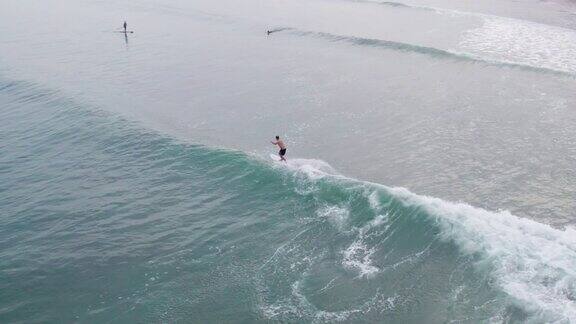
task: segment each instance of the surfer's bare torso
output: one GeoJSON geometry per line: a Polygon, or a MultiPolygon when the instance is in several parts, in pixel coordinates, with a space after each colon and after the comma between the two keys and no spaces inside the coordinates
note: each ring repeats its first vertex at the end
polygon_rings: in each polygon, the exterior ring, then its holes
{"type": "Polygon", "coordinates": [[[276,141],[272,141],[271,143],[278,146],[280,149],[278,153],[282,161],[286,161],[285,157],[284,156],[286,153],[286,146],[284,142],[278,137],[280,136],[276,136],[276,141]]]}
{"type": "Polygon", "coordinates": [[[273,142],[274,145],[278,145],[280,149],[286,149],[286,147],[283,141],[281,140],[277,140],[279,141],[273,142]]]}

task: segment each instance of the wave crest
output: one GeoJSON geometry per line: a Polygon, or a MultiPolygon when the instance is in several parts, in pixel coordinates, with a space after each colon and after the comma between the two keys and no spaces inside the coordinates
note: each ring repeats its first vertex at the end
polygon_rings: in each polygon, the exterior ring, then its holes
{"type": "MultiPolygon", "coordinates": [[[[576,320],[576,231],[571,228],[562,230],[527,219],[517,217],[506,211],[493,212],[473,207],[463,203],[452,203],[436,198],[418,195],[404,188],[392,188],[378,184],[353,179],[316,169],[315,164],[327,168],[329,164],[315,160],[294,160],[282,169],[291,177],[306,177],[310,184],[318,188],[313,194],[325,207],[319,216],[328,218],[334,229],[350,239],[341,248],[341,268],[355,272],[355,276],[371,280],[380,274],[395,276],[394,271],[412,271],[403,266],[432,258],[439,252],[436,241],[454,245],[464,259],[471,258],[474,272],[487,274],[490,280],[507,299],[511,307],[520,307],[530,318],[551,322],[576,320]],[[323,193],[336,191],[347,194],[334,201],[323,199],[323,193]],[[411,249],[402,244],[410,244],[405,235],[414,235],[411,239],[418,242],[418,247],[411,249]],[[394,262],[390,262],[393,251],[403,249],[405,253],[398,254],[394,262]]],[[[306,271],[311,271],[314,262],[310,262],[306,271]]],[[[505,308],[499,316],[507,317],[505,308]]],[[[468,285],[465,279],[458,285],[468,285]]]]}

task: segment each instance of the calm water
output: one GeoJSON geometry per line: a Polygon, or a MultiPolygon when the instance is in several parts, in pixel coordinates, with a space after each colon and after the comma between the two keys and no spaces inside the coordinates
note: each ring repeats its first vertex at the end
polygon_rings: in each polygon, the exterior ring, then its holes
{"type": "Polygon", "coordinates": [[[446,1],[436,0],[389,2],[323,0],[166,1],[6,0],[0,4],[0,207],[0,322],[115,322],[375,322],[408,323],[483,322],[576,322],[576,238],[575,225],[576,101],[576,5],[569,2],[446,1]],[[280,166],[267,157],[276,150],[268,143],[278,133],[287,140],[289,164],[280,166]],[[125,19],[134,34],[115,33],[125,19]]]}

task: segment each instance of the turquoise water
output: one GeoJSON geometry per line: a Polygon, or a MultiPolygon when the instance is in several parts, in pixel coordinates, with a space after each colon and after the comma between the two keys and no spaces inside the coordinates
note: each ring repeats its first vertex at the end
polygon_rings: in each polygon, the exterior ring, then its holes
{"type": "Polygon", "coordinates": [[[5,322],[266,322],[270,321],[307,322],[406,322],[553,321],[572,318],[575,261],[574,232],[562,231],[505,213],[494,213],[413,194],[406,190],[350,179],[339,174],[320,160],[292,159],[286,166],[246,153],[184,143],[146,129],[94,107],[80,105],[56,92],[28,82],[2,81],[0,88],[2,128],[1,184],[0,261],[0,321],[5,322]]]}
{"type": "Polygon", "coordinates": [[[0,323],[521,323],[567,323],[576,322],[576,186],[573,180],[576,150],[576,43],[575,4],[560,1],[464,0],[408,0],[400,2],[329,0],[2,0],[0,10],[0,323]],[[277,163],[269,158],[277,149],[269,143],[278,133],[288,144],[288,164],[277,163]],[[125,19],[135,34],[116,33],[125,19]]]}

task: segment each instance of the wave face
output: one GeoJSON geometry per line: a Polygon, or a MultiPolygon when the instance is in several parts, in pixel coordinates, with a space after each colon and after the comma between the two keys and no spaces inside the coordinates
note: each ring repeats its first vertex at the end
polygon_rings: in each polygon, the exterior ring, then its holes
{"type": "Polygon", "coordinates": [[[1,118],[5,121],[2,131],[0,202],[3,211],[0,221],[0,274],[0,318],[8,322],[54,321],[135,322],[164,321],[229,322],[233,321],[386,322],[566,322],[576,320],[576,233],[573,229],[560,230],[504,212],[496,213],[359,180],[340,175],[325,162],[312,159],[292,159],[285,165],[240,152],[186,144],[145,130],[87,106],[62,98],[59,94],[28,83],[3,81],[0,85],[1,118]]]}
{"type": "Polygon", "coordinates": [[[372,310],[394,317],[406,307],[411,311],[401,321],[425,321],[425,315],[419,318],[409,300],[415,300],[428,306],[428,293],[439,294],[445,302],[433,307],[450,311],[433,320],[506,321],[566,322],[575,320],[576,237],[573,229],[561,231],[533,221],[516,217],[507,212],[494,213],[467,205],[447,202],[440,199],[416,195],[403,188],[392,188],[322,172],[315,166],[320,162],[297,160],[288,163],[289,175],[306,179],[297,185],[296,191],[322,201],[322,207],[316,210],[319,227],[329,226],[339,233],[331,240],[319,242],[313,238],[321,235],[315,228],[299,233],[286,245],[281,247],[264,266],[274,275],[295,272],[285,285],[291,287],[290,295],[270,306],[272,315],[291,315],[294,320],[301,314],[314,315],[314,319],[366,319],[366,315],[373,316],[372,310]],[[329,312],[316,308],[304,292],[313,298],[318,290],[337,289],[342,292],[356,290],[359,285],[364,292],[374,291],[370,299],[344,311],[329,312]],[[356,273],[356,279],[349,282],[337,276],[330,279],[319,273],[334,262],[349,274],[356,273]],[[319,281],[323,282],[312,288],[302,288],[303,283],[319,281]],[[337,252],[331,249],[338,245],[337,252]]]}
{"type": "Polygon", "coordinates": [[[349,36],[307,31],[300,31],[299,34],[309,36],[313,35],[334,41],[343,41],[359,45],[380,47],[389,49],[430,55],[439,58],[448,58],[465,62],[474,62],[488,65],[521,69],[530,71],[556,74],[574,77],[576,73],[576,33],[574,29],[508,17],[442,8],[416,5],[392,1],[348,0],[351,2],[366,5],[373,5],[417,11],[423,11],[455,18],[464,17],[478,20],[482,26],[464,32],[462,39],[455,48],[439,48],[386,40],[365,38],[359,35],[349,36]]]}
{"type": "MultiPolygon", "coordinates": [[[[534,72],[568,77],[572,78],[576,76],[576,67],[566,65],[567,60],[563,58],[556,62],[559,64],[550,63],[541,56],[536,60],[531,60],[535,56],[529,53],[527,54],[531,56],[527,59],[515,56],[511,57],[505,48],[500,48],[492,50],[487,54],[484,50],[491,46],[498,46],[492,39],[488,39],[481,41],[474,39],[474,35],[493,35],[493,33],[486,32],[482,29],[475,30],[468,33],[467,38],[460,43],[466,51],[449,50],[401,42],[345,35],[338,35],[324,32],[308,31],[285,27],[274,30],[274,32],[286,31],[298,36],[309,37],[313,37],[330,41],[347,43],[358,46],[363,46],[425,55],[440,59],[445,59],[463,62],[475,63],[506,68],[511,68],[534,72]],[[503,55],[493,55],[500,51],[503,55]]],[[[572,48],[566,52],[566,56],[572,53],[572,48]]],[[[575,33],[567,33],[567,35],[576,37],[575,33]]]]}

